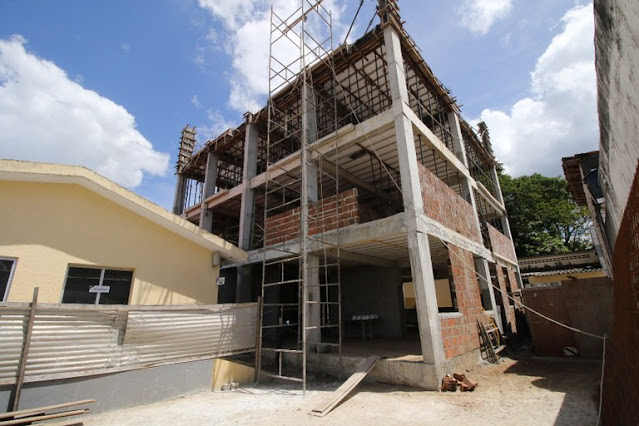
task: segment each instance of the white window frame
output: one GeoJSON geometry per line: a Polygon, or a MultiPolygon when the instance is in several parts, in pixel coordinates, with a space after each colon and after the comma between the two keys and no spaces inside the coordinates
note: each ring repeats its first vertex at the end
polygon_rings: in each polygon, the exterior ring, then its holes
{"type": "Polygon", "coordinates": [[[11,270],[9,274],[7,285],[5,291],[0,300],[0,302],[6,302],[8,298],[9,293],[12,282],[13,277],[15,272],[18,260],[18,258],[8,257],[0,257],[0,260],[8,261],[12,261],[12,265],[11,270]]]}
{"type": "MultiPolygon", "coordinates": [[[[100,270],[100,279],[98,285],[103,285],[104,276],[106,270],[111,270],[131,272],[131,281],[129,289],[129,294],[127,300],[127,305],[129,305],[133,288],[135,277],[135,269],[131,268],[124,268],[104,266],[92,265],[72,264],[68,264],[67,269],[64,280],[62,292],[60,298],[60,303],[63,303],[64,296],[66,288],[67,281],[70,268],[79,268],[100,270]]],[[[100,297],[101,293],[96,293],[96,297],[94,305],[99,305],[100,297]]]]}

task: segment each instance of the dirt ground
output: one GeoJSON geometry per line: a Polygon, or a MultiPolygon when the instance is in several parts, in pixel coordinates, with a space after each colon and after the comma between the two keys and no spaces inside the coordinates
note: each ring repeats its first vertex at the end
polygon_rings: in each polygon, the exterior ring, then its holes
{"type": "Polygon", "coordinates": [[[149,425],[278,424],[284,425],[317,424],[357,424],[378,425],[401,424],[428,424],[557,425],[595,425],[597,415],[595,402],[601,364],[593,362],[538,359],[529,357],[516,361],[505,357],[499,365],[485,364],[465,374],[480,385],[474,392],[439,393],[376,383],[360,385],[351,395],[324,418],[311,416],[309,411],[324,400],[329,393],[340,385],[338,381],[316,378],[304,397],[296,386],[272,383],[256,385],[246,385],[234,391],[222,392],[203,392],[143,406],[115,411],[83,418],[86,425],[149,425]]]}

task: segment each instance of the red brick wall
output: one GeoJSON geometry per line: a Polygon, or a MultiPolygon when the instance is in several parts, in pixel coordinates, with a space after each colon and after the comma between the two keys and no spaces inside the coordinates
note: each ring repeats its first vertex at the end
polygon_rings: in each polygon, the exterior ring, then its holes
{"type": "Polygon", "coordinates": [[[487,326],[490,322],[487,315],[483,313],[478,280],[474,270],[474,261],[472,253],[450,244],[449,249],[449,255],[455,292],[459,311],[463,316],[454,318],[442,318],[441,323],[443,341],[446,358],[449,359],[466,353],[479,348],[479,341],[477,325],[478,319],[487,326]]]}
{"type": "Polygon", "coordinates": [[[511,281],[508,277],[504,276],[501,265],[497,264],[496,267],[496,275],[498,283],[499,288],[502,289],[500,293],[503,301],[506,319],[508,324],[504,324],[504,326],[509,326],[512,333],[516,333],[517,332],[514,306],[510,306],[511,300],[506,296],[509,292],[506,280],[511,281]]]}
{"type": "Polygon", "coordinates": [[[486,222],[488,229],[492,250],[495,253],[505,258],[514,262],[517,262],[517,259],[514,246],[512,241],[498,230],[486,222]]]}
{"type": "Polygon", "coordinates": [[[471,205],[424,166],[418,163],[424,211],[427,216],[475,242],[482,243],[481,231],[477,228],[476,213],[471,205]]]}
{"type": "Polygon", "coordinates": [[[639,425],[639,357],[636,352],[639,347],[639,165],[638,165],[615,245],[613,257],[614,284],[614,318],[611,336],[607,340],[603,397],[602,424],[607,425],[639,425]]]}
{"type": "MultiPolygon", "coordinates": [[[[511,287],[511,292],[515,292],[520,290],[519,285],[516,274],[514,269],[509,268],[507,269],[508,273],[508,277],[511,287]]],[[[520,304],[518,303],[521,303],[521,294],[516,294],[518,295],[513,295],[513,296],[517,303],[515,303],[515,309],[519,309],[520,310],[522,309],[520,304]]]]}
{"type": "MultiPolygon", "coordinates": [[[[309,234],[312,235],[350,225],[360,223],[357,188],[354,188],[336,195],[322,199],[316,203],[309,205],[309,216],[318,218],[309,220],[309,234]],[[340,214],[338,218],[336,208],[340,214]],[[320,220],[323,215],[324,220],[320,220]]],[[[292,239],[299,238],[300,207],[292,209],[270,217],[266,219],[265,234],[266,245],[271,245],[292,239]]]]}

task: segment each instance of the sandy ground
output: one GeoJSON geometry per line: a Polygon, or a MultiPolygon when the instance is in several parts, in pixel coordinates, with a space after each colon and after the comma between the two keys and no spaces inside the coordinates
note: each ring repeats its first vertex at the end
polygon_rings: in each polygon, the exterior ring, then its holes
{"type": "Polygon", "coordinates": [[[401,424],[438,424],[547,425],[594,425],[596,421],[595,395],[601,366],[593,362],[550,360],[529,358],[522,360],[503,359],[499,365],[483,365],[465,374],[480,385],[474,392],[439,393],[374,383],[360,385],[351,395],[324,418],[312,417],[309,412],[327,397],[340,383],[333,380],[316,378],[304,397],[295,386],[276,384],[246,385],[234,391],[222,392],[204,392],[161,402],[83,418],[86,425],[155,425],[274,424],[289,425],[312,424],[355,424],[378,425],[401,424]]]}

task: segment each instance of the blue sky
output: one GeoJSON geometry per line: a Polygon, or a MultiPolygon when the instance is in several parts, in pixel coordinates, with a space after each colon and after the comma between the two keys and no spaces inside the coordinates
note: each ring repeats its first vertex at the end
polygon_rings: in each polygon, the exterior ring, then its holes
{"type": "MultiPolygon", "coordinates": [[[[87,165],[168,209],[172,202],[175,178],[173,172],[180,131],[185,124],[198,125],[202,140],[241,121],[243,112],[263,103],[268,13],[269,0],[149,0],[96,2],[61,0],[5,0],[0,3],[0,157],[87,165]]],[[[489,126],[497,154],[511,175],[536,173],[561,175],[561,157],[594,149],[598,146],[591,4],[581,0],[459,0],[444,2],[425,0],[400,0],[399,5],[408,32],[415,39],[429,65],[457,99],[467,120],[484,119],[489,126]]],[[[343,37],[354,16],[359,1],[325,0],[325,4],[333,9],[336,38],[343,37]]],[[[373,15],[376,1],[365,0],[352,35],[360,36],[373,15]]],[[[275,8],[286,9],[298,2],[294,0],[274,0],[275,8]]]]}

